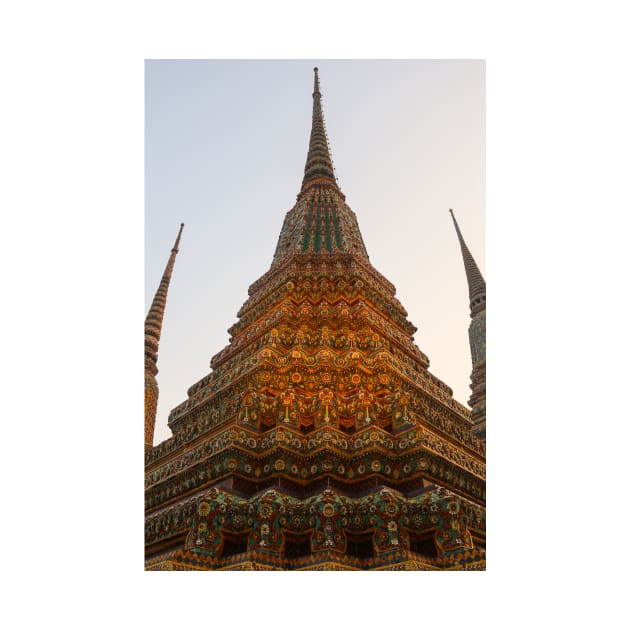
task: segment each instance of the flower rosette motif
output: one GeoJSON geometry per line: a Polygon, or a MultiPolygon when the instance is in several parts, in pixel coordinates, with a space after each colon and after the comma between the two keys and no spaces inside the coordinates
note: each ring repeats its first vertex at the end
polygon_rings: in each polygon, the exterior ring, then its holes
{"type": "Polygon", "coordinates": [[[332,503],[325,503],[322,508],[322,513],[324,517],[329,518],[330,518],[335,515],[336,512],[335,507],[332,503]]]}
{"type": "Polygon", "coordinates": [[[450,501],[446,506],[446,510],[449,514],[454,515],[460,512],[460,507],[457,501],[450,501]]]}
{"type": "Polygon", "coordinates": [[[393,518],[398,512],[398,506],[392,501],[390,501],[386,503],[384,510],[385,514],[390,518],[393,518]]]}

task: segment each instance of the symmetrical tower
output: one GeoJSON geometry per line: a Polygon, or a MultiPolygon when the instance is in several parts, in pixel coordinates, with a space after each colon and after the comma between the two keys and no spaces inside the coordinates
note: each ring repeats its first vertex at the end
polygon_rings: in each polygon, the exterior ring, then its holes
{"type": "Polygon", "coordinates": [[[153,441],[159,391],[156,376],[158,372],[157,363],[158,350],[168,290],[184,224],[182,223],[160,283],[155,295],[151,306],[145,320],[145,358],[144,362],[145,398],[144,406],[145,424],[145,449],[150,449],[153,445],[153,441]]]}
{"type": "Polygon", "coordinates": [[[146,569],[189,570],[258,569],[286,570],[359,569],[476,570],[485,568],[485,444],[472,435],[470,412],[452,398],[452,390],[428,370],[429,360],[414,343],[415,328],[395,295],[395,287],[371,265],[356,219],[336,181],[323,121],[318,73],[315,69],[311,136],[302,184],[295,205],[286,214],[270,269],[252,285],[230,333],[229,345],[211,359],[211,372],[189,388],[187,400],[172,410],[168,419],[173,436],[150,450],[145,458],[146,569]]]}
{"type": "Polygon", "coordinates": [[[472,394],[469,401],[472,411],[471,415],[473,424],[472,433],[480,439],[485,440],[486,434],[486,380],[485,376],[486,358],[485,324],[486,306],[486,287],[484,279],[464,240],[452,210],[450,211],[461,248],[469,291],[469,298],[471,322],[469,328],[469,338],[472,362],[471,386],[472,394]]]}

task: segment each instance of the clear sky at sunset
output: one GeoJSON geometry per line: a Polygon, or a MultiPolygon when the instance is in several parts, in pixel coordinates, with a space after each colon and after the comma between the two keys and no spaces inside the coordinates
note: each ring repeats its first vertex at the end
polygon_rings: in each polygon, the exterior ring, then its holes
{"type": "Polygon", "coordinates": [[[228,343],[228,331],[247,296],[247,287],[268,270],[285,214],[293,205],[301,184],[311,125],[313,66],[319,66],[324,113],[339,184],[356,215],[372,264],[397,286],[397,295],[418,330],[414,341],[430,358],[432,372],[451,386],[458,401],[468,403],[471,365],[467,333],[469,318],[467,285],[459,247],[448,209],[453,208],[470,250],[484,273],[485,136],[485,67],[482,61],[146,61],[146,258],[145,313],[149,308],[181,222],[186,223],[169,291],[158,360],[160,396],[154,443],[169,438],[168,411],[185,399],[187,388],[209,372],[209,360],[228,343]]]}

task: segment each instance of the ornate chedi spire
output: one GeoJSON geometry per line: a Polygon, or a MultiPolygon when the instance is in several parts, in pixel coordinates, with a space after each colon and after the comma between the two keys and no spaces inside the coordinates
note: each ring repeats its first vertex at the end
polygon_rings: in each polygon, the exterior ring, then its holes
{"type": "Polygon", "coordinates": [[[294,206],[286,214],[270,269],[250,287],[227,346],[211,359],[211,371],[188,389],[188,398],[171,411],[168,424],[174,435],[149,451],[146,458],[145,531],[146,568],[151,569],[376,569],[389,568],[424,569],[483,568],[485,561],[485,445],[471,434],[470,411],[452,398],[452,389],[428,371],[429,361],[413,341],[416,330],[396,296],[396,288],[371,265],[356,218],[336,183],[323,123],[319,79],[316,70],[311,134],[304,178],[294,206]]]}
{"type": "Polygon", "coordinates": [[[471,387],[472,393],[469,403],[472,409],[473,426],[471,430],[478,437],[485,440],[486,418],[486,385],[485,378],[486,356],[485,329],[486,291],[485,281],[463,238],[452,209],[448,210],[452,217],[461,248],[469,290],[469,294],[471,321],[469,328],[469,338],[472,361],[471,387]]]}
{"type": "Polygon", "coordinates": [[[369,259],[355,214],[345,202],[345,196],[341,191],[336,180],[324,125],[318,71],[315,67],[312,124],[304,177],[296,205],[286,216],[280,235],[270,271],[274,271],[297,256],[337,256],[345,254],[359,260],[366,265],[385,282],[389,284],[369,263],[369,259]]]}
{"type": "Polygon", "coordinates": [[[145,448],[150,448],[153,443],[153,439],[159,391],[155,376],[158,374],[157,361],[159,343],[168,290],[184,224],[182,223],[159,286],[145,320],[145,448]]]}
{"type": "Polygon", "coordinates": [[[315,180],[328,180],[336,186],[337,185],[324,124],[323,113],[321,103],[321,94],[319,85],[318,68],[314,67],[314,80],[312,126],[309,147],[302,186],[302,191],[315,180]]]}

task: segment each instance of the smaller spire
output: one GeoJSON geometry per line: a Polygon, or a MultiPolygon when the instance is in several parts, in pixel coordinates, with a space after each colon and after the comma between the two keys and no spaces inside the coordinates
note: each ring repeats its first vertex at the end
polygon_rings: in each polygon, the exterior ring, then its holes
{"type": "Polygon", "coordinates": [[[179,231],[166,267],[150,308],[145,320],[145,366],[153,375],[157,375],[157,353],[166,303],[167,295],[175,260],[176,255],[178,251],[180,240],[184,225],[182,222],[179,231]]]}
{"type": "Polygon", "coordinates": [[[477,265],[464,240],[455,217],[452,209],[449,209],[457,234],[463,258],[468,284],[471,315],[474,315],[481,310],[485,309],[486,293],[486,288],[485,281],[477,265]]]}
{"type": "Polygon", "coordinates": [[[486,415],[486,392],[485,379],[486,357],[485,328],[486,293],[485,282],[463,238],[452,209],[450,211],[456,229],[463,257],[469,289],[471,320],[468,330],[472,362],[471,385],[471,396],[468,402],[471,408],[472,434],[485,441],[486,415]]]}
{"type": "Polygon", "coordinates": [[[313,97],[317,94],[321,96],[319,85],[318,68],[314,66],[314,88],[313,97]]]}
{"type": "Polygon", "coordinates": [[[154,297],[153,301],[145,320],[145,445],[148,450],[152,447],[157,409],[159,390],[155,377],[158,372],[157,363],[159,343],[168,290],[184,224],[182,222],[159,286],[154,297]]]}

